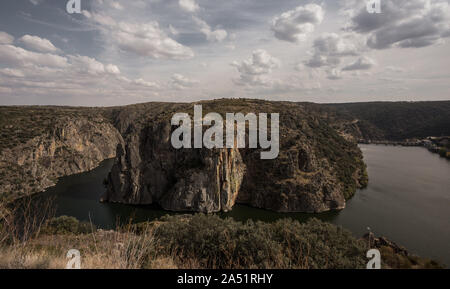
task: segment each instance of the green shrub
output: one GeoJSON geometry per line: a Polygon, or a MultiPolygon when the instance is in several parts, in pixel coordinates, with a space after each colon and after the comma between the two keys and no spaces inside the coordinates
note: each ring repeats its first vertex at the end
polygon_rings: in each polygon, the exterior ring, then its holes
{"type": "Polygon", "coordinates": [[[382,263],[383,261],[383,269],[386,264],[388,268],[401,269],[411,269],[415,268],[426,269],[441,269],[445,268],[445,266],[436,261],[424,258],[419,257],[414,255],[410,255],[406,256],[406,255],[400,253],[396,253],[393,248],[385,246],[381,246],[380,248],[382,263]]]}
{"type": "Polygon", "coordinates": [[[76,218],[67,216],[62,216],[48,220],[42,231],[45,234],[86,234],[90,233],[95,230],[95,226],[89,223],[85,222],[79,222],[76,218]]]}
{"type": "Polygon", "coordinates": [[[89,234],[96,231],[96,226],[88,222],[87,222],[81,221],[83,222],[79,222],[78,229],[77,235],[78,234],[89,234]]]}
{"type": "Polygon", "coordinates": [[[249,221],[245,223],[237,222],[231,219],[222,219],[214,215],[197,214],[193,216],[171,216],[165,217],[155,231],[155,237],[158,254],[174,254],[180,261],[196,259],[200,268],[364,268],[366,262],[365,257],[366,248],[364,243],[355,239],[350,232],[338,227],[314,219],[306,223],[285,219],[273,223],[255,222],[249,221]]]}

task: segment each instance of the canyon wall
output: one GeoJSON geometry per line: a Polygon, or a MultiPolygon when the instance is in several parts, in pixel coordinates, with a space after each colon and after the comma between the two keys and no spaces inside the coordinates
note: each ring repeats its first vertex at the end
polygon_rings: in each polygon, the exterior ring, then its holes
{"type": "Polygon", "coordinates": [[[2,200],[11,200],[18,197],[41,191],[55,184],[59,177],[88,171],[98,166],[101,161],[115,157],[114,164],[105,183],[107,189],[100,201],[139,205],[144,204],[155,204],[167,210],[178,211],[218,212],[231,210],[236,203],[282,212],[320,212],[344,208],[346,202],[357,190],[367,184],[367,175],[361,152],[352,138],[347,138],[344,130],[332,126],[323,109],[311,104],[238,99],[225,99],[201,102],[204,115],[210,112],[217,112],[223,116],[228,113],[280,113],[280,152],[275,160],[261,160],[261,149],[235,148],[213,149],[174,149],[169,141],[174,128],[170,121],[175,112],[186,112],[192,115],[194,103],[150,103],[111,108],[90,108],[26,107],[0,108],[4,113],[0,120],[9,141],[1,144],[0,165],[0,187],[2,200]]]}
{"type": "Polygon", "coordinates": [[[121,113],[115,123],[128,124],[128,127],[121,126],[121,131],[125,133],[124,144],[118,146],[116,159],[108,179],[108,190],[101,200],[129,204],[158,204],[164,209],[176,211],[191,211],[210,212],[229,211],[235,203],[240,203],[281,212],[320,212],[344,208],[346,200],[352,196],[357,189],[367,185],[367,176],[361,153],[355,142],[348,141],[318,116],[300,105],[290,103],[254,102],[242,100],[222,100],[202,103],[206,113],[212,111],[221,113],[230,112],[280,112],[280,154],[276,160],[260,160],[260,149],[174,149],[169,141],[173,128],[169,121],[174,112],[184,112],[193,113],[193,103],[167,109],[162,112],[152,111],[143,115],[150,115],[145,122],[135,116],[133,121],[127,121],[128,114],[121,113]]]}
{"type": "Polygon", "coordinates": [[[55,118],[51,127],[44,133],[34,137],[19,145],[2,150],[0,157],[0,171],[2,175],[2,181],[0,185],[2,199],[11,200],[23,196],[42,191],[56,183],[59,177],[88,171],[97,167],[102,160],[115,157],[117,145],[123,142],[121,135],[113,125],[100,116],[88,119],[84,117],[55,118]]]}

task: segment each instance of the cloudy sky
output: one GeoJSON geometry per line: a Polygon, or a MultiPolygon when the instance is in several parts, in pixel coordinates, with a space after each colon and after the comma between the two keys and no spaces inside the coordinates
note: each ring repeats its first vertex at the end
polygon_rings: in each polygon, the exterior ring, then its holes
{"type": "Polygon", "coordinates": [[[61,105],[104,106],[153,101],[192,101],[205,99],[239,97],[297,101],[330,102],[437,100],[448,100],[450,88],[450,0],[381,0],[381,14],[371,14],[367,12],[365,0],[318,1],[284,0],[138,0],[131,1],[113,0],[81,0],[81,14],[68,14],[65,0],[3,0],[0,4],[0,104],[54,104],[61,105]]]}

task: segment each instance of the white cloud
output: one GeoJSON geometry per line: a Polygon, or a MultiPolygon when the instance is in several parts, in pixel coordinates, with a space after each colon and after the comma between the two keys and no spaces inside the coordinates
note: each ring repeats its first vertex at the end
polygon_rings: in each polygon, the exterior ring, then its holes
{"type": "Polygon", "coordinates": [[[43,2],[43,0],[30,0],[30,4],[31,3],[36,6],[43,2]]]}
{"type": "Polygon", "coordinates": [[[331,80],[335,80],[342,79],[341,72],[337,69],[332,69],[330,70],[329,70],[327,74],[327,78],[331,80]]]}
{"type": "Polygon", "coordinates": [[[22,48],[11,45],[0,45],[0,62],[7,64],[18,66],[39,65],[39,66],[56,67],[62,68],[68,66],[67,58],[61,56],[48,53],[39,53],[26,50],[22,48]]]}
{"type": "Polygon", "coordinates": [[[14,41],[14,37],[7,33],[2,31],[0,31],[0,44],[12,44],[14,41]]]}
{"type": "Polygon", "coordinates": [[[194,12],[198,11],[200,7],[199,6],[195,1],[196,0],[179,0],[179,6],[184,10],[188,12],[194,12]]]}
{"type": "Polygon", "coordinates": [[[188,59],[194,57],[193,51],[189,48],[177,42],[166,35],[160,28],[158,23],[154,21],[145,23],[132,23],[123,21],[117,22],[111,17],[94,13],[84,12],[85,16],[99,25],[106,37],[118,46],[122,50],[133,53],[140,56],[145,56],[157,59],[188,59]]]}
{"type": "Polygon", "coordinates": [[[72,65],[72,69],[76,70],[81,73],[86,73],[90,75],[94,75],[109,74],[116,75],[120,74],[120,70],[116,65],[110,64],[106,65],[106,66],[102,63],[93,58],[85,56],[76,55],[74,56],[70,55],[69,58],[72,65]]]}
{"type": "Polygon", "coordinates": [[[0,86],[0,93],[4,94],[5,95],[10,94],[14,91],[12,89],[8,87],[4,87],[0,86]]]}
{"type": "Polygon", "coordinates": [[[200,27],[200,31],[205,35],[209,42],[210,41],[221,42],[226,39],[228,34],[226,30],[221,29],[213,30],[211,28],[206,22],[202,20],[197,17],[193,16],[193,19],[196,24],[200,27]]]}
{"type": "Polygon", "coordinates": [[[171,25],[169,25],[169,29],[170,33],[171,34],[175,36],[179,34],[179,31],[171,25]]]}
{"type": "Polygon", "coordinates": [[[151,88],[158,88],[160,87],[157,83],[153,82],[147,81],[141,78],[140,78],[130,82],[134,84],[143,86],[151,88]]]}
{"type": "Polygon", "coordinates": [[[120,3],[116,1],[109,1],[109,5],[113,8],[119,10],[123,10],[123,6],[120,3]]]}
{"type": "Polygon", "coordinates": [[[236,49],[236,45],[234,44],[229,44],[225,45],[226,48],[233,51],[234,50],[236,49]]]}
{"type": "Polygon", "coordinates": [[[120,70],[117,66],[112,64],[109,64],[105,66],[105,71],[110,74],[116,74],[116,75],[120,74],[120,70]]]}
{"type": "Polygon", "coordinates": [[[173,74],[171,78],[170,83],[173,88],[182,90],[193,86],[199,83],[198,81],[190,79],[182,74],[176,73],[174,74],[173,74]]]}
{"type": "Polygon", "coordinates": [[[0,69],[0,74],[4,75],[5,76],[12,77],[16,77],[20,78],[25,76],[23,72],[21,70],[17,69],[7,68],[3,68],[5,69],[0,69]]]}
{"type": "Polygon", "coordinates": [[[49,52],[53,53],[58,51],[58,48],[57,48],[47,39],[36,36],[29,35],[25,35],[18,40],[25,45],[29,49],[41,52],[49,52]]]}
{"type": "Polygon", "coordinates": [[[310,4],[303,6],[298,6],[296,9],[288,11],[272,19],[271,28],[274,33],[275,37],[281,40],[292,42],[300,42],[305,40],[307,35],[311,33],[315,30],[315,26],[321,23],[324,17],[324,12],[321,6],[314,4],[310,4]]]}
{"type": "Polygon", "coordinates": [[[262,49],[259,49],[252,52],[252,57],[246,60],[240,62],[234,61],[231,65],[237,68],[238,72],[240,73],[240,77],[237,79],[235,79],[235,83],[241,85],[256,85],[269,86],[274,84],[274,82],[269,76],[273,69],[280,67],[280,61],[276,58],[272,56],[266,51],[262,49]]]}
{"type": "Polygon", "coordinates": [[[19,94],[28,96],[41,94],[47,96],[51,95],[58,96],[63,95],[67,97],[72,96],[84,96],[88,97],[97,96],[101,96],[108,97],[119,94],[129,96],[135,95],[141,97],[149,94],[153,95],[159,87],[156,83],[141,79],[131,80],[121,75],[120,69],[115,64],[105,64],[91,57],[79,55],[69,55],[61,56],[48,53],[40,53],[34,52],[18,47],[11,45],[0,45],[0,62],[8,67],[0,69],[0,87],[9,94],[19,94]]]}
{"type": "Polygon", "coordinates": [[[405,71],[403,68],[395,66],[387,66],[386,65],[385,70],[391,72],[401,73],[405,71]]]}
{"type": "Polygon", "coordinates": [[[375,61],[368,57],[365,56],[358,58],[356,61],[346,66],[341,70],[345,71],[363,70],[367,70],[371,68],[375,65],[375,61]]]}

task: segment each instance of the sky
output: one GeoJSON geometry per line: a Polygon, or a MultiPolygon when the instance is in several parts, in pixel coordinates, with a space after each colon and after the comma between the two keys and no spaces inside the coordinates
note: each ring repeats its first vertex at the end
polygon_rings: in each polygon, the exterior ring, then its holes
{"type": "Polygon", "coordinates": [[[271,0],[80,0],[80,13],[68,13],[65,0],[2,0],[0,4],[0,105],[48,105],[111,106],[154,101],[185,102],[223,98],[248,98],[325,103],[380,101],[417,101],[450,100],[450,0],[380,0],[381,13],[369,13],[365,0],[335,0],[331,1],[271,0]]]}

